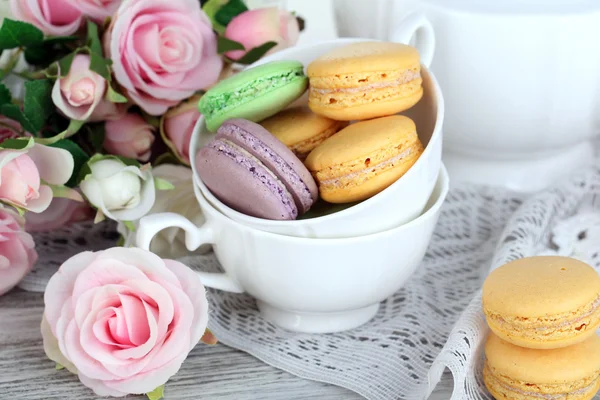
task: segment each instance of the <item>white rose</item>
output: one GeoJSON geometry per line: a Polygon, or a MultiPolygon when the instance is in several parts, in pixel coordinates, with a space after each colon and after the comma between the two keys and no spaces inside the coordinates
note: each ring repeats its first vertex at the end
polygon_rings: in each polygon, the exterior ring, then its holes
{"type": "Polygon", "coordinates": [[[148,213],[154,204],[156,195],[154,178],[150,168],[127,165],[117,158],[109,157],[92,158],[88,164],[91,171],[80,184],[80,189],[92,205],[98,209],[97,222],[104,216],[117,221],[136,221],[148,213]]]}
{"type": "MultiPolygon", "coordinates": [[[[184,216],[197,226],[201,226],[205,220],[201,209],[195,197],[193,186],[193,177],[191,168],[178,165],[164,164],[153,168],[153,176],[163,179],[175,186],[172,190],[156,192],[156,201],[147,215],[165,212],[172,212],[184,216]]],[[[150,250],[162,258],[176,259],[190,254],[185,245],[185,234],[183,230],[173,227],[161,231],[156,235],[151,243],[150,250]]],[[[137,233],[128,229],[123,223],[119,223],[118,230],[123,236],[125,240],[124,247],[136,246],[135,238],[137,233]]],[[[200,254],[210,249],[210,246],[204,246],[195,253],[200,254]]],[[[136,229],[140,220],[134,222],[136,229]]]]}

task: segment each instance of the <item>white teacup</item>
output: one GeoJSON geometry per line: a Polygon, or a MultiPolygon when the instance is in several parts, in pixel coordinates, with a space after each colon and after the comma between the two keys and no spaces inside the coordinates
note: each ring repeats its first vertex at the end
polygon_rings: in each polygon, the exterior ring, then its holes
{"type": "MultiPolygon", "coordinates": [[[[203,116],[199,120],[192,135],[189,152],[195,181],[211,204],[224,214],[236,221],[261,230],[290,236],[312,238],[338,238],[358,236],[387,230],[412,220],[421,214],[433,190],[441,165],[442,139],[442,125],[444,117],[444,103],[441,92],[435,78],[426,67],[432,55],[427,53],[422,56],[422,72],[424,92],[423,98],[412,108],[402,113],[414,120],[419,137],[426,149],[415,164],[400,179],[380,193],[355,205],[331,206],[328,211],[339,210],[323,216],[289,221],[275,221],[249,216],[232,209],[216,198],[198,177],[194,160],[197,150],[216,135],[207,130],[203,116]]],[[[276,60],[298,60],[306,66],[317,57],[333,49],[352,43],[370,41],[366,39],[339,39],[312,45],[293,47],[273,54],[262,59],[250,67],[276,60]]],[[[306,95],[289,107],[307,103],[306,95]]]]}
{"type": "Polygon", "coordinates": [[[370,320],[378,310],[379,303],[402,287],[421,262],[430,241],[449,187],[448,174],[442,165],[436,185],[425,212],[411,222],[380,233],[346,239],[312,239],[273,234],[252,228],[228,218],[212,206],[195,186],[196,197],[206,217],[206,222],[199,228],[182,216],[174,213],[154,214],[141,219],[136,240],[139,247],[147,249],[156,233],[171,226],[186,230],[186,246],[191,252],[204,244],[211,244],[225,273],[198,272],[204,286],[237,293],[246,292],[256,298],[258,307],[265,318],[289,330],[314,333],[334,332],[354,328],[370,320]]]}
{"type": "MultiPolygon", "coordinates": [[[[415,12],[402,20],[398,19],[389,37],[406,43],[412,40],[421,53],[432,54],[431,69],[438,79],[446,100],[447,110],[444,126],[444,161],[453,179],[501,185],[523,192],[537,191],[551,184],[592,158],[593,151],[590,139],[600,134],[600,53],[597,38],[600,33],[600,2],[593,0],[566,1],[562,0],[495,1],[481,0],[448,1],[443,0],[422,0],[412,6],[415,12]]],[[[399,2],[396,15],[407,15],[399,2]]]]}

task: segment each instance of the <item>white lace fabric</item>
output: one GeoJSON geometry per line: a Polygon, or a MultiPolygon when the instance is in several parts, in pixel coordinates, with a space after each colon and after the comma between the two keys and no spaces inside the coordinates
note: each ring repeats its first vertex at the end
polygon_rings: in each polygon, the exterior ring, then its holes
{"type": "MultiPolygon", "coordinates": [[[[371,322],[351,331],[322,335],[292,333],[266,322],[260,315],[251,296],[209,290],[211,309],[210,328],[222,343],[247,352],[269,364],[302,377],[345,387],[371,400],[424,399],[431,393],[446,370],[451,372],[454,383],[453,400],[474,399],[490,399],[481,380],[482,346],[487,330],[481,307],[481,285],[490,270],[514,259],[539,254],[559,254],[578,258],[600,269],[600,162],[558,186],[524,200],[522,196],[499,189],[467,186],[452,189],[444,206],[430,246],[421,266],[404,288],[382,303],[379,312],[371,322]]],[[[96,225],[80,224],[60,232],[36,236],[40,261],[34,272],[22,282],[21,288],[42,291],[48,278],[65,259],[78,252],[113,246],[116,241],[113,224],[96,225]]],[[[220,269],[216,258],[211,254],[186,257],[180,260],[191,267],[211,271],[220,269]]]]}

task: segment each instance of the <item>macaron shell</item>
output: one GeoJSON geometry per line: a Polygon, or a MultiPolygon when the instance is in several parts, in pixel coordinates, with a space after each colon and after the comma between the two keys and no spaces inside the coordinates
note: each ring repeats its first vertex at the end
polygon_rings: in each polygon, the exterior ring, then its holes
{"type": "Polygon", "coordinates": [[[586,305],[600,297],[600,275],[590,266],[585,263],[568,257],[550,256],[538,256],[525,258],[513,261],[498,268],[490,273],[483,285],[482,299],[484,309],[499,314],[518,317],[542,317],[555,314],[569,313],[586,305]]]}
{"type": "Polygon", "coordinates": [[[260,125],[244,119],[232,119],[223,123],[218,132],[216,138],[224,138],[235,143],[243,148],[259,160],[284,183],[294,198],[302,214],[306,212],[318,198],[318,188],[311,174],[301,161],[295,156],[291,150],[260,125]]]}
{"type": "MultiPolygon", "coordinates": [[[[263,168],[256,164],[252,165],[253,171],[241,164],[234,158],[225,156],[209,146],[205,146],[199,150],[196,159],[196,165],[199,176],[214,196],[233,209],[245,214],[256,217],[274,220],[291,220],[296,218],[298,212],[292,197],[285,195],[285,188],[263,168]],[[263,181],[258,178],[262,175],[263,181]]],[[[237,154],[235,158],[244,158],[249,161],[243,154],[237,154]]]]}
{"type": "Polygon", "coordinates": [[[266,91],[229,110],[216,114],[210,118],[206,118],[207,129],[214,133],[224,121],[234,118],[241,118],[256,122],[260,122],[264,119],[276,114],[299,98],[306,90],[308,86],[308,78],[300,78],[276,89],[266,91]]]}
{"type": "Polygon", "coordinates": [[[395,70],[410,68],[416,64],[419,64],[420,56],[417,50],[413,47],[405,44],[390,42],[371,41],[351,44],[337,48],[327,53],[316,59],[308,65],[307,74],[309,77],[364,72],[395,70]]]}
{"type": "Polygon", "coordinates": [[[530,384],[529,389],[534,390],[534,385],[556,385],[555,390],[561,385],[565,385],[564,391],[558,393],[569,393],[569,385],[580,383],[590,384],[594,380],[600,377],[600,338],[595,335],[578,344],[564,348],[549,350],[542,350],[519,347],[502,340],[492,333],[488,336],[485,346],[486,362],[489,369],[496,375],[507,377],[524,385],[530,384]]]}
{"type": "Polygon", "coordinates": [[[350,125],[328,139],[314,150],[306,161],[309,170],[316,171],[328,168],[354,160],[369,157],[375,152],[402,144],[410,146],[418,141],[415,123],[409,117],[398,115],[362,121],[350,125]]]}

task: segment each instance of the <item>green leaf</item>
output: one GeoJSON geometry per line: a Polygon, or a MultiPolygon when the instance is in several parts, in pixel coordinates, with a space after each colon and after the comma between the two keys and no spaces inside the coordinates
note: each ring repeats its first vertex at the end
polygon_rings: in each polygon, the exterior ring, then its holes
{"type": "Polygon", "coordinates": [[[74,162],[74,167],[73,172],[69,180],[65,185],[69,187],[76,187],[79,182],[78,179],[82,168],[87,162],[90,158],[81,148],[78,144],[70,140],[66,139],[62,139],[50,145],[51,147],[55,147],[64,149],[68,151],[73,156],[74,162]]]}
{"type": "Polygon", "coordinates": [[[227,26],[231,21],[235,17],[240,14],[249,10],[245,4],[242,0],[230,0],[218,10],[213,18],[222,26],[227,26]]]}
{"type": "Polygon", "coordinates": [[[92,52],[90,55],[90,70],[94,71],[104,78],[107,82],[111,82],[112,76],[111,78],[110,67],[112,63],[110,59],[105,59],[102,55],[92,52]]]}
{"type": "Polygon", "coordinates": [[[50,145],[62,139],[69,137],[78,132],[80,128],[84,125],[85,121],[71,120],[70,121],[69,125],[66,130],[52,137],[46,138],[35,138],[36,143],[44,145],[50,145]]]}
{"type": "Polygon", "coordinates": [[[166,180],[161,178],[156,177],[154,178],[155,186],[156,190],[172,190],[175,188],[173,184],[166,180]]]}
{"type": "Polygon", "coordinates": [[[88,19],[87,24],[87,35],[88,45],[91,51],[97,53],[101,55],[103,54],[102,49],[102,45],[100,40],[98,31],[98,27],[95,23],[88,19]]]}
{"type": "Polygon", "coordinates": [[[116,245],[118,247],[123,247],[125,243],[125,238],[124,236],[120,236],[120,237],[117,242],[116,245]]]}
{"type": "Polygon", "coordinates": [[[77,179],[78,182],[84,181],[86,177],[92,173],[91,169],[89,165],[89,160],[88,163],[84,164],[80,170],[77,179]]]}
{"type": "Polygon", "coordinates": [[[105,122],[99,123],[89,123],[85,125],[85,130],[81,133],[85,133],[85,138],[86,142],[90,145],[92,149],[92,153],[101,153],[103,150],[103,146],[105,135],[105,122]]]}
{"type": "Polygon", "coordinates": [[[33,134],[37,134],[37,133],[33,125],[29,120],[23,113],[20,108],[20,107],[14,104],[4,104],[0,106],[0,114],[3,115],[20,123],[23,129],[28,132],[33,134]]]}
{"type": "Polygon", "coordinates": [[[56,110],[52,100],[51,95],[53,83],[47,79],[43,79],[41,80],[27,81],[25,84],[24,113],[28,120],[32,123],[34,130],[32,133],[37,133],[42,129],[48,117],[56,110]]]}
{"type": "Polygon", "coordinates": [[[240,43],[226,38],[221,36],[220,35],[217,39],[217,52],[220,54],[233,50],[245,50],[245,47],[240,43]]]}
{"type": "Polygon", "coordinates": [[[21,150],[31,148],[35,144],[33,138],[17,138],[15,139],[6,139],[0,144],[0,148],[4,149],[21,150]]]}
{"type": "Polygon", "coordinates": [[[135,224],[131,221],[121,221],[130,232],[135,232],[136,230],[135,224]]]}
{"type": "Polygon", "coordinates": [[[113,89],[113,87],[109,84],[107,89],[108,89],[106,93],[106,99],[111,102],[114,103],[127,103],[127,98],[113,89]]]}
{"type": "Polygon", "coordinates": [[[69,72],[74,58],[77,53],[77,51],[75,51],[63,57],[59,60],[57,62],[59,67],[60,73],[60,77],[65,77],[67,76],[69,72]]]}
{"type": "Polygon", "coordinates": [[[160,400],[164,398],[164,385],[161,385],[151,392],[150,392],[146,394],[149,400],[160,400]]]}
{"type": "Polygon", "coordinates": [[[20,47],[27,47],[40,45],[43,41],[44,35],[42,31],[33,25],[25,22],[12,20],[7,18],[5,18],[0,29],[0,51],[20,47]]]}
{"type": "Polygon", "coordinates": [[[19,216],[23,217],[25,215],[26,211],[26,210],[22,208],[12,204],[10,205],[18,212],[19,216]]]}
{"type": "Polygon", "coordinates": [[[98,26],[92,21],[88,20],[87,25],[87,32],[88,36],[87,43],[89,48],[90,58],[90,70],[91,70],[97,73],[110,83],[111,80],[110,65],[112,64],[112,60],[104,58],[101,43],[98,32],[98,26]]]}
{"type": "Polygon", "coordinates": [[[0,105],[5,104],[10,104],[12,100],[12,96],[10,90],[2,83],[0,83],[0,105]]]}
{"type": "Polygon", "coordinates": [[[55,367],[57,371],[65,369],[66,368],[62,365],[58,363],[56,363],[56,367],[55,367]]]}
{"type": "Polygon", "coordinates": [[[206,14],[209,18],[213,26],[213,29],[220,35],[224,34],[225,30],[225,26],[222,25],[215,20],[215,16],[221,7],[226,4],[229,0],[208,0],[202,7],[202,9],[206,14]]]}
{"type": "Polygon", "coordinates": [[[270,50],[277,45],[277,42],[272,41],[264,43],[260,46],[254,48],[249,51],[241,58],[235,61],[236,63],[243,64],[251,64],[258,60],[262,57],[270,50]]]}

